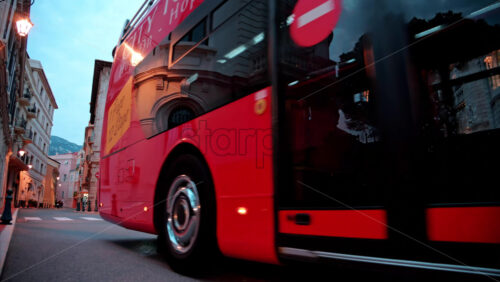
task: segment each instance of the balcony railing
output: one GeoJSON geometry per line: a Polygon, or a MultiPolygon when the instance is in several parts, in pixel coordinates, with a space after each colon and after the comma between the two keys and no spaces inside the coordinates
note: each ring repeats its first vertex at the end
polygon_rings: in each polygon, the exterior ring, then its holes
{"type": "Polygon", "coordinates": [[[28,91],[30,90],[26,91],[25,91],[21,97],[20,96],[19,103],[22,105],[26,106],[30,104],[30,101],[32,97],[32,94],[28,91]]]}
{"type": "Polygon", "coordinates": [[[27,139],[32,140],[33,138],[33,131],[30,129],[29,131],[25,132],[24,136],[23,134],[23,139],[25,140],[29,140],[27,139]]]}
{"type": "Polygon", "coordinates": [[[15,125],[14,130],[16,134],[20,134],[21,135],[25,133],[27,122],[27,121],[23,119],[18,121],[17,121],[15,125]]]}
{"type": "Polygon", "coordinates": [[[31,119],[36,117],[36,108],[37,107],[33,106],[32,107],[27,109],[27,118],[31,119]]]}

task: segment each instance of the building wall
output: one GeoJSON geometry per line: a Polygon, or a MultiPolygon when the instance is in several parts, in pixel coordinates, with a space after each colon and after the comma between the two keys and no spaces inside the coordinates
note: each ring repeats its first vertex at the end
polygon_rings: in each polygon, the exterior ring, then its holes
{"type": "Polygon", "coordinates": [[[6,41],[8,38],[8,30],[10,30],[13,21],[12,20],[15,12],[15,8],[17,5],[17,0],[11,1],[8,0],[0,2],[0,38],[6,41]],[[11,4],[12,1],[12,5],[11,4]]]}
{"type": "Polygon", "coordinates": [[[16,112],[19,120],[26,121],[25,132],[22,136],[26,154],[22,158],[25,164],[31,165],[31,169],[22,174],[22,180],[19,187],[18,194],[19,199],[24,202],[30,201],[35,202],[37,206],[43,206],[44,193],[47,191],[45,185],[45,177],[47,172],[48,160],[48,149],[50,145],[50,134],[52,127],[52,120],[54,111],[57,107],[50,88],[44,73],[41,63],[37,60],[29,59],[27,64],[25,64],[24,89],[23,93],[26,95],[28,102],[18,108],[16,112]],[[34,188],[34,192],[30,191],[34,188]]]}
{"type": "Polygon", "coordinates": [[[78,153],[73,153],[63,154],[51,156],[49,157],[53,159],[60,163],[59,170],[59,179],[58,184],[55,190],[55,200],[59,201],[59,200],[63,201],[64,207],[72,207],[73,203],[73,194],[75,190],[75,183],[79,180],[75,175],[75,171],[77,171],[77,165],[78,153]]]}
{"type": "Polygon", "coordinates": [[[57,177],[59,177],[59,169],[60,163],[54,160],[49,158],[48,161],[47,172],[45,176],[44,185],[45,190],[44,193],[43,203],[43,207],[50,208],[54,206],[55,202],[55,193],[58,182],[57,177]]]}
{"type": "MultiPolygon", "coordinates": [[[[85,138],[83,146],[83,150],[84,156],[82,164],[81,177],[82,180],[81,185],[83,196],[89,200],[92,208],[95,206],[95,202],[97,193],[95,184],[94,182],[92,186],[92,181],[94,169],[94,164],[91,159],[93,153],[92,148],[93,141],[94,135],[94,129],[93,125],[90,125],[85,128],[85,138]]],[[[86,209],[88,211],[88,205],[86,209]]]]}
{"type": "Polygon", "coordinates": [[[82,185],[83,191],[88,191],[88,199],[92,210],[97,211],[98,209],[98,193],[99,179],[97,176],[100,169],[99,166],[101,147],[102,128],[104,115],[104,110],[111,69],[111,63],[103,61],[96,60],[94,67],[94,74],[91,98],[91,106],[90,111],[91,117],[89,121],[89,125],[85,130],[84,155],[84,161],[82,169],[82,185]]]}
{"type": "MultiPolygon", "coordinates": [[[[6,137],[1,129],[0,131],[0,184],[2,188],[6,187],[8,162],[8,157],[7,157],[9,146],[7,142],[6,143],[6,139],[7,135],[6,137]]],[[[0,209],[3,208],[4,200],[3,194],[4,195],[5,195],[3,189],[0,189],[0,209]]],[[[0,116],[0,125],[1,123],[1,118],[0,116]]]]}
{"type": "Polygon", "coordinates": [[[5,191],[8,189],[13,189],[17,192],[20,171],[27,170],[27,166],[22,161],[17,154],[18,150],[24,145],[24,134],[23,105],[19,105],[19,100],[22,99],[24,88],[24,69],[26,61],[26,46],[27,38],[18,36],[14,21],[16,14],[24,14],[29,16],[30,6],[30,0],[5,0],[0,2],[0,116],[0,140],[0,186],[0,207],[3,206],[5,191]]]}

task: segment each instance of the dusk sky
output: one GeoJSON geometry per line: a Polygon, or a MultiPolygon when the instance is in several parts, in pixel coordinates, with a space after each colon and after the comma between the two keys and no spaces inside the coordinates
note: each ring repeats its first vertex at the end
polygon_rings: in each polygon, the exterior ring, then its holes
{"type": "Polygon", "coordinates": [[[40,60],[45,72],[59,108],[54,115],[52,135],[59,136],[79,145],[83,144],[85,126],[87,126],[90,116],[89,109],[94,63],[95,59],[112,61],[111,52],[118,39],[125,20],[132,18],[144,0],[88,0],[82,1],[52,0],[48,1],[37,0],[31,8],[31,20],[35,24],[28,37],[28,51],[30,58],[40,60]]]}

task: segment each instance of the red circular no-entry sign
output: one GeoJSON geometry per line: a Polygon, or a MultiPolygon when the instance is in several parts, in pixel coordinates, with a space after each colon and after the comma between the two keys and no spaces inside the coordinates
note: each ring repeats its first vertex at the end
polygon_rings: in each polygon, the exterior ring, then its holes
{"type": "Polygon", "coordinates": [[[99,178],[100,175],[99,172],[96,172],[95,175],[96,178],[99,178]]]}
{"type": "Polygon", "coordinates": [[[312,46],[324,40],[332,31],[335,27],[339,19],[342,8],[342,0],[299,0],[294,9],[294,20],[290,28],[290,33],[292,38],[297,45],[304,47],[312,46]]]}

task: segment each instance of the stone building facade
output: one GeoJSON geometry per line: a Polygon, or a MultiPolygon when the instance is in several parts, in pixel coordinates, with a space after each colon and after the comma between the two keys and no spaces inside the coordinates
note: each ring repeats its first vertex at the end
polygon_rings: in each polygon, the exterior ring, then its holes
{"type": "Polygon", "coordinates": [[[77,168],[78,154],[79,153],[75,152],[73,153],[61,154],[50,156],[50,158],[60,163],[59,168],[59,180],[55,190],[55,201],[62,201],[64,207],[76,207],[74,203],[74,193],[79,190],[76,189],[76,184],[78,181],[78,172],[77,168]]]}
{"type": "Polygon", "coordinates": [[[24,85],[25,65],[27,58],[26,51],[27,37],[23,37],[18,34],[16,26],[16,21],[21,17],[29,17],[31,2],[30,0],[12,0],[8,1],[0,1],[0,110],[0,207],[3,206],[6,189],[19,185],[21,171],[25,171],[29,168],[20,160],[19,150],[23,148],[24,135],[26,128],[26,120],[21,119],[17,119],[17,110],[20,108],[19,101],[24,98],[24,85]]]}
{"type": "Polygon", "coordinates": [[[101,148],[101,139],[105,105],[111,68],[111,62],[95,60],[93,80],[90,107],[90,117],[89,124],[85,130],[85,138],[83,148],[85,156],[84,156],[82,184],[82,191],[88,192],[88,200],[91,210],[98,211],[99,164],[101,148]]]}
{"type": "Polygon", "coordinates": [[[43,207],[46,208],[52,208],[55,204],[55,194],[57,190],[58,185],[59,173],[59,169],[60,163],[53,159],[48,158],[47,163],[47,167],[45,176],[44,180],[43,207]]]}
{"type": "Polygon", "coordinates": [[[24,105],[16,110],[17,119],[25,121],[25,131],[22,136],[24,144],[23,148],[26,153],[20,159],[31,168],[26,171],[21,172],[21,181],[14,191],[14,196],[15,202],[23,206],[30,203],[32,206],[43,207],[44,191],[46,191],[44,186],[48,163],[48,155],[54,110],[58,108],[54,97],[40,61],[28,59],[25,68],[25,78],[23,99],[20,99],[19,104],[24,105]]]}

